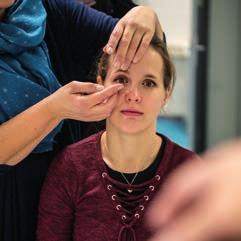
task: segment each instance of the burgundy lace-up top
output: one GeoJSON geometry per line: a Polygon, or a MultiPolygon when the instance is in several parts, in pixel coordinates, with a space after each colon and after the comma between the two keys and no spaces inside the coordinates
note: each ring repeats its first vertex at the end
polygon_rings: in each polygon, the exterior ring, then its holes
{"type": "Polygon", "coordinates": [[[108,171],[102,159],[100,147],[100,138],[102,133],[98,133],[82,141],[68,147],[58,157],[51,166],[43,188],[40,201],[37,237],[39,241],[65,241],[69,240],[80,241],[145,241],[150,237],[151,233],[145,223],[145,212],[148,205],[152,202],[153,198],[163,182],[166,176],[178,165],[188,159],[195,154],[177,145],[165,137],[165,148],[162,159],[153,178],[140,184],[132,185],[132,193],[126,192],[130,185],[117,181],[108,175],[108,171]]]}

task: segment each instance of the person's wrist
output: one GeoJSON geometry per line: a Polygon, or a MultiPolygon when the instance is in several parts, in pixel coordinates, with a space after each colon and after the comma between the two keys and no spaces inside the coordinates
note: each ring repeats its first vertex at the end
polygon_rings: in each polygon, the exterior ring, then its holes
{"type": "Polygon", "coordinates": [[[44,113],[43,113],[49,121],[53,121],[60,122],[65,118],[61,115],[61,112],[56,109],[56,105],[55,100],[51,97],[53,96],[47,96],[42,102],[43,107],[42,109],[44,113]]]}

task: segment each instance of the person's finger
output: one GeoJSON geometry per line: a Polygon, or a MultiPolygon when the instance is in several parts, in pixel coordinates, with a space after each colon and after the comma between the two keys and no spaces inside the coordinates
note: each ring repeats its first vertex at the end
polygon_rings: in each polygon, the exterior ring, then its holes
{"type": "Polygon", "coordinates": [[[67,83],[67,88],[69,88],[70,93],[75,94],[91,94],[99,91],[104,89],[104,86],[102,85],[97,84],[88,82],[85,82],[73,81],[68,84],[67,83]]]}
{"type": "Polygon", "coordinates": [[[71,119],[79,120],[84,121],[97,121],[105,119],[110,115],[115,105],[116,101],[115,95],[109,98],[107,102],[104,104],[105,103],[100,103],[96,105],[93,105],[89,99],[90,96],[85,96],[75,95],[73,99],[73,103],[76,103],[74,109],[73,107],[74,112],[73,110],[69,115],[67,114],[66,118],[69,118],[71,115],[71,119]]]}
{"type": "Polygon", "coordinates": [[[91,107],[89,111],[88,112],[88,116],[86,116],[86,118],[92,120],[92,121],[96,121],[105,119],[111,115],[111,113],[115,106],[117,100],[116,95],[112,95],[104,104],[103,102],[91,107]]]}
{"type": "Polygon", "coordinates": [[[115,93],[114,91],[113,94],[108,97],[104,99],[104,101],[98,103],[94,106],[92,107],[104,106],[108,107],[112,105],[114,101],[115,103],[118,91],[115,93]]]}
{"type": "Polygon", "coordinates": [[[124,64],[121,67],[122,70],[127,70],[129,67],[132,61],[133,60],[139,46],[143,37],[144,33],[143,31],[136,31],[134,34],[134,35],[129,46],[128,51],[124,60],[124,64]]]}
{"type": "Polygon", "coordinates": [[[107,44],[106,45],[103,50],[108,54],[113,54],[116,49],[121,38],[124,31],[124,26],[122,22],[120,21],[119,21],[112,32],[107,44]]]}
{"type": "Polygon", "coordinates": [[[123,85],[121,84],[113,84],[100,91],[93,94],[89,96],[85,96],[88,97],[88,101],[94,106],[98,104],[102,103],[107,99],[108,99],[112,96],[118,93],[123,87],[123,85]]]}
{"type": "Polygon", "coordinates": [[[139,46],[137,50],[134,58],[132,62],[135,63],[137,63],[144,55],[146,51],[149,46],[153,36],[153,32],[149,31],[147,31],[143,37],[139,46]]]}
{"type": "Polygon", "coordinates": [[[117,96],[118,95],[114,94],[105,101],[92,107],[92,111],[95,113],[104,113],[109,116],[110,115],[112,111],[115,106],[117,100],[117,96]]]}
{"type": "Polygon", "coordinates": [[[118,48],[117,48],[114,60],[114,66],[118,69],[127,70],[129,66],[125,65],[125,61],[129,63],[132,61],[129,59],[127,59],[127,54],[128,50],[133,38],[135,31],[135,26],[134,26],[130,24],[124,28],[124,30],[123,34],[119,42],[118,48]]]}
{"type": "Polygon", "coordinates": [[[200,160],[195,160],[188,163],[175,171],[167,180],[160,192],[154,200],[152,205],[148,211],[148,218],[149,224],[153,227],[157,227],[163,225],[169,221],[172,217],[177,215],[177,213],[199,196],[203,188],[206,187],[204,183],[206,182],[206,174],[201,172],[201,175],[197,175],[200,167],[204,165],[200,160]],[[157,215],[157,210],[160,214],[162,215],[157,215]]]}
{"type": "Polygon", "coordinates": [[[103,52],[107,53],[107,45],[105,45],[102,50],[103,50],[103,52]]]}
{"type": "MultiPolygon", "coordinates": [[[[111,114],[109,114],[105,112],[101,113],[89,113],[85,116],[80,119],[83,121],[89,121],[87,122],[92,121],[100,121],[105,119],[111,114]]],[[[78,120],[78,117],[77,118],[78,120]]]]}

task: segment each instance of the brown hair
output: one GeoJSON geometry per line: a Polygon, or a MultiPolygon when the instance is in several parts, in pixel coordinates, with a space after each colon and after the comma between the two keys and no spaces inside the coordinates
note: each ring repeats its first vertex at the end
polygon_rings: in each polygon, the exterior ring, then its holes
{"type": "MultiPolygon", "coordinates": [[[[159,53],[163,60],[164,70],[164,86],[166,90],[168,90],[172,91],[174,87],[175,83],[175,76],[176,78],[175,68],[173,64],[169,54],[165,43],[156,36],[154,35],[151,41],[150,46],[159,53]]],[[[104,81],[105,79],[107,74],[108,68],[109,55],[105,53],[102,53],[101,57],[99,59],[98,63],[98,67],[96,75],[101,77],[104,81]]]]}

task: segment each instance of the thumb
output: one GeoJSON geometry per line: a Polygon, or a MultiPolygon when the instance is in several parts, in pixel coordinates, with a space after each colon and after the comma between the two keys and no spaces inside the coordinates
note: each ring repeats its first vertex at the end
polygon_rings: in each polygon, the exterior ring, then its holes
{"type": "Polygon", "coordinates": [[[70,88],[70,92],[73,94],[79,94],[83,95],[95,93],[104,89],[104,86],[102,85],[97,84],[88,82],[85,83],[77,81],[72,81],[72,82],[68,84],[69,88],[70,88]]]}

